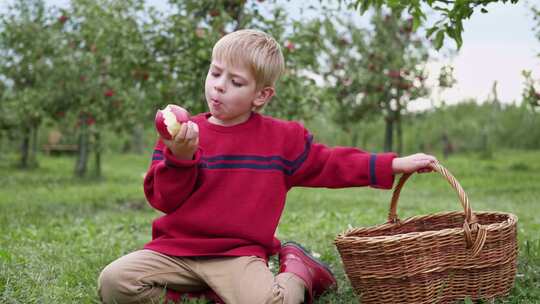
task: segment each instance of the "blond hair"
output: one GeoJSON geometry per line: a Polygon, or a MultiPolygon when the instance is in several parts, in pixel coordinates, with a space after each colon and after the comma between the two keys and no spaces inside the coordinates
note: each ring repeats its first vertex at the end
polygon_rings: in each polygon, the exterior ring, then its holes
{"type": "Polygon", "coordinates": [[[224,62],[226,64],[234,66],[243,65],[248,67],[251,71],[256,81],[256,89],[258,90],[268,86],[274,86],[277,80],[284,70],[284,58],[280,46],[273,37],[261,31],[249,29],[245,29],[230,33],[222,37],[214,46],[212,53],[212,59],[224,62]]]}

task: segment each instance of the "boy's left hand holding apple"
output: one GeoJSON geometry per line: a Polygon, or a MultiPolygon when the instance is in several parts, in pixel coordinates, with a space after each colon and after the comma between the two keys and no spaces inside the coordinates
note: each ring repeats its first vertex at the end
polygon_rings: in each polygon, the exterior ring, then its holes
{"type": "Polygon", "coordinates": [[[394,173],[412,173],[416,172],[420,173],[424,173],[433,171],[430,166],[430,164],[434,164],[438,162],[438,161],[434,156],[422,153],[418,153],[407,156],[394,158],[392,162],[392,169],[394,173]]]}
{"type": "Polygon", "coordinates": [[[156,111],[155,124],[156,129],[165,145],[169,148],[173,155],[182,160],[192,160],[198,147],[199,137],[199,129],[196,123],[190,121],[190,116],[187,110],[175,104],[169,104],[164,109],[156,111]]]}
{"type": "Polygon", "coordinates": [[[172,153],[174,155],[178,158],[184,160],[189,160],[193,159],[193,157],[198,147],[199,137],[199,129],[197,124],[191,121],[186,122],[181,124],[180,130],[178,132],[171,140],[169,140],[162,138],[163,141],[172,153]]]}

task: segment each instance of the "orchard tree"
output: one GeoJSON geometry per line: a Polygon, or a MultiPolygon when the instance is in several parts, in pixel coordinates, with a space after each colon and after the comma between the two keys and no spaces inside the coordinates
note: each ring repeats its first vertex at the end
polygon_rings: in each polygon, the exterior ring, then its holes
{"type": "Polygon", "coordinates": [[[389,151],[396,147],[399,153],[402,149],[402,115],[407,109],[407,104],[411,101],[426,96],[430,92],[425,82],[426,76],[425,65],[429,59],[427,43],[413,33],[412,19],[405,19],[400,11],[394,11],[385,15],[377,10],[370,21],[374,29],[369,32],[359,28],[351,22],[342,24],[342,33],[330,21],[326,21],[325,31],[321,36],[328,37],[329,41],[326,53],[328,57],[328,64],[323,74],[330,85],[329,90],[336,99],[336,111],[335,120],[348,128],[353,127],[358,121],[382,116],[385,121],[385,131],[384,150],[389,151]],[[340,48],[332,47],[340,44],[340,48]],[[393,144],[397,141],[397,147],[393,144]]]}
{"type": "Polygon", "coordinates": [[[532,76],[532,71],[523,71],[522,74],[524,78],[524,87],[522,95],[523,101],[526,105],[530,106],[530,108],[534,111],[540,108],[540,87],[539,82],[534,80],[532,76]]]}
{"type": "Polygon", "coordinates": [[[86,175],[91,142],[95,158],[95,176],[101,176],[101,133],[108,128],[120,134],[126,131],[130,132],[137,123],[146,117],[147,109],[147,83],[151,77],[148,68],[152,63],[151,55],[142,32],[143,26],[140,16],[144,13],[144,2],[140,0],[123,1],[119,0],[102,0],[96,1],[74,0],[69,8],[58,12],[57,21],[57,52],[55,58],[55,72],[49,84],[56,87],[55,94],[50,98],[51,110],[55,116],[76,124],[79,135],[79,152],[75,167],[75,175],[81,177],[86,175]]]}
{"type": "Polygon", "coordinates": [[[428,95],[429,91],[425,83],[427,77],[425,66],[429,59],[427,43],[413,33],[413,20],[403,18],[401,11],[394,11],[384,16],[379,10],[371,19],[374,26],[374,33],[368,45],[368,55],[365,63],[369,69],[365,89],[365,102],[376,106],[382,113],[385,120],[385,132],[384,151],[390,151],[397,148],[398,154],[402,152],[403,142],[402,119],[403,113],[407,111],[407,104],[411,101],[428,95]],[[394,146],[395,140],[398,146],[394,146]]]}
{"type": "Polygon", "coordinates": [[[44,94],[46,90],[46,80],[54,70],[51,61],[54,48],[51,37],[50,23],[43,0],[20,0],[8,7],[7,12],[0,16],[0,80],[5,91],[2,103],[1,120],[6,121],[0,125],[9,132],[15,133],[17,137],[21,139],[21,149],[20,166],[24,168],[36,166],[37,141],[38,129],[45,116],[48,95],[44,94]]]}

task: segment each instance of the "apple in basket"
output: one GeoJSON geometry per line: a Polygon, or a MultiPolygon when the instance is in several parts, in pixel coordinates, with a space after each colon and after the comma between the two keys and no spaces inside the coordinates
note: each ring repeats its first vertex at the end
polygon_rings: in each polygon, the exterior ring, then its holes
{"type": "Polygon", "coordinates": [[[179,132],[181,124],[185,122],[189,121],[189,115],[188,111],[181,107],[177,105],[169,104],[163,109],[157,111],[155,118],[155,125],[156,129],[162,138],[170,140],[179,132]]]}

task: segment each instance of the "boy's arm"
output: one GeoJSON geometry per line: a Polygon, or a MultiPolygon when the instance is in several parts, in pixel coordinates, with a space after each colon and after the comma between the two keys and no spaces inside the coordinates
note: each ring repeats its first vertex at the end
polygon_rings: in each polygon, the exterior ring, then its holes
{"type": "Polygon", "coordinates": [[[381,153],[379,154],[369,153],[356,148],[348,147],[335,147],[331,148],[326,145],[312,142],[312,136],[304,129],[304,138],[307,156],[303,162],[289,178],[289,186],[325,187],[332,188],[340,188],[358,186],[369,186],[377,188],[389,189],[393,187],[394,173],[392,166],[392,162],[396,157],[396,153],[381,153]]]}
{"type": "Polygon", "coordinates": [[[144,180],[144,189],[145,195],[149,203],[155,208],[165,213],[170,213],[176,209],[190,196],[194,189],[198,173],[198,165],[201,154],[198,149],[191,160],[184,160],[177,157],[168,149],[160,138],[156,144],[152,158],[152,162],[144,180]]]}

